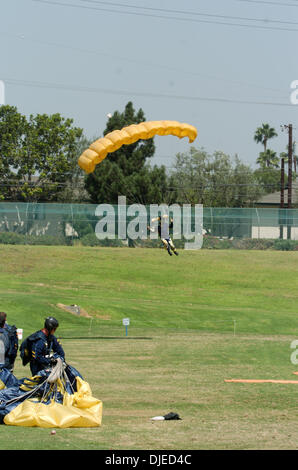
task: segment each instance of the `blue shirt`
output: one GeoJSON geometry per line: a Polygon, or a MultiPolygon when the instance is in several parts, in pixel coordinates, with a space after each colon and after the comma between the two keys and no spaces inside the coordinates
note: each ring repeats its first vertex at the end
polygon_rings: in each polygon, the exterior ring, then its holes
{"type": "Polygon", "coordinates": [[[38,338],[34,342],[32,346],[32,359],[30,362],[30,367],[31,371],[34,375],[40,370],[47,368],[50,364],[50,360],[49,356],[52,351],[57,356],[61,357],[64,361],[65,357],[65,353],[60,343],[54,335],[46,335],[41,329],[38,333],[38,338]]]}

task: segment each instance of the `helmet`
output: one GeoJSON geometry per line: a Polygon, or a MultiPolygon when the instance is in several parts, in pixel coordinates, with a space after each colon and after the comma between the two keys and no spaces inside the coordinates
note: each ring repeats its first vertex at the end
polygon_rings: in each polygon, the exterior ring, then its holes
{"type": "Polygon", "coordinates": [[[45,320],[44,328],[50,331],[57,328],[59,325],[58,321],[53,317],[47,317],[45,320]]]}

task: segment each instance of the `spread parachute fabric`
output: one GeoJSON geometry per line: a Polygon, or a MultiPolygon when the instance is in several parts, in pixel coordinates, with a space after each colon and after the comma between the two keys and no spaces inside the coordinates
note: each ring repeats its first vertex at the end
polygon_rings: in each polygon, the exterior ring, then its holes
{"type": "Polygon", "coordinates": [[[56,366],[50,371],[42,370],[34,377],[18,380],[8,370],[4,369],[0,372],[0,379],[5,387],[0,392],[0,422],[8,425],[49,428],[92,427],[101,426],[102,416],[102,402],[93,396],[89,385],[82,377],[76,369],[69,365],[65,365],[58,361],[56,366]]]}
{"type": "MultiPolygon", "coordinates": [[[[13,387],[18,385],[18,380],[8,369],[4,368],[2,369],[0,369],[0,391],[4,389],[9,387],[13,387]]],[[[1,398],[0,400],[0,405],[1,403],[1,398]]]]}
{"type": "Polygon", "coordinates": [[[94,170],[96,165],[103,161],[108,154],[117,150],[123,145],[129,145],[141,140],[149,139],[157,135],[161,136],[172,135],[181,138],[188,137],[190,143],[194,141],[197,136],[197,129],[193,126],[186,123],[181,123],[174,121],[162,120],[164,121],[148,121],[137,124],[133,124],[129,126],[125,127],[120,130],[115,130],[109,133],[104,137],[97,140],[92,143],[89,148],[84,151],[79,158],[78,163],[81,168],[87,173],[92,173],[94,170]]]}

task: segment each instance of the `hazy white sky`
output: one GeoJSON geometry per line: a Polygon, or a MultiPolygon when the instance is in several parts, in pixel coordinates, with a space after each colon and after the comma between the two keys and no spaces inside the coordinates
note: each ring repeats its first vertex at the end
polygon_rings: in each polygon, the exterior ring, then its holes
{"type": "MultiPolygon", "coordinates": [[[[107,114],[118,110],[122,112],[127,102],[132,101],[136,110],[142,108],[147,120],[169,119],[190,123],[198,128],[198,137],[193,145],[204,148],[210,152],[221,150],[231,155],[238,154],[240,159],[253,167],[261,147],[254,142],[253,137],[256,128],[266,121],[277,130],[278,135],[268,146],[278,152],[285,150],[288,135],[280,130],[280,125],[292,123],[294,127],[294,140],[298,138],[298,106],[290,103],[291,82],[298,79],[297,43],[298,37],[298,0],[183,0],[117,0],[113,1],[85,0],[0,0],[1,24],[0,28],[1,50],[0,80],[5,82],[6,104],[15,105],[22,114],[57,113],[74,119],[74,125],[82,127],[87,137],[100,137],[106,126],[107,114]]],[[[157,151],[153,162],[171,167],[176,152],[189,150],[188,140],[169,136],[156,138],[157,151]]]]}

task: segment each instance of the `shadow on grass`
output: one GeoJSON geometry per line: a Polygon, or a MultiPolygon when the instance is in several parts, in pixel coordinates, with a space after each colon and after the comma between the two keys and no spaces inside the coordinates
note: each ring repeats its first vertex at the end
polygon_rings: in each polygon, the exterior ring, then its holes
{"type": "Polygon", "coordinates": [[[70,337],[60,336],[59,339],[68,340],[79,339],[94,340],[98,339],[109,340],[119,339],[120,340],[153,340],[153,338],[152,337],[132,336],[128,337],[110,336],[72,336],[70,337]]]}

